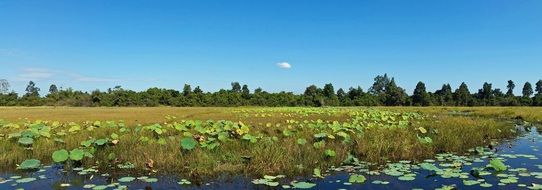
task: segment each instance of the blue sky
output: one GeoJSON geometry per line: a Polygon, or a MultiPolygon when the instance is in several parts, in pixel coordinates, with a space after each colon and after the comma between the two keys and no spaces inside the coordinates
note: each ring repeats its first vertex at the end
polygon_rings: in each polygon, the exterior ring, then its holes
{"type": "Polygon", "coordinates": [[[118,85],[131,89],[140,90],[156,86],[166,88],[181,89],[184,83],[199,85],[206,91],[228,88],[232,80],[247,83],[251,89],[259,87],[272,92],[283,90],[299,93],[310,84],[334,83],[335,89],[361,85],[366,91],[375,75],[387,73],[395,78],[410,94],[418,81],[424,81],[432,92],[445,83],[450,83],[454,89],[464,80],[474,92],[485,80],[503,89],[507,80],[513,79],[520,88],[525,81],[537,82],[542,76],[542,0],[466,0],[444,1],[425,0],[403,1],[319,1],[315,0],[229,1],[152,1],[148,0],[112,1],[35,1],[1,0],[0,6],[0,77],[8,79],[15,91],[22,92],[29,80],[34,80],[44,91],[51,84],[85,90],[104,89],[118,85]],[[277,63],[288,62],[292,68],[279,68],[277,63]]]}

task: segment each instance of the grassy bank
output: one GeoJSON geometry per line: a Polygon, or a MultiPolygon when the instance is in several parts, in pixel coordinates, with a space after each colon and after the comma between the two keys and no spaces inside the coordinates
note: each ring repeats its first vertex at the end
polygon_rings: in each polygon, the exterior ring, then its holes
{"type": "MultiPolygon", "coordinates": [[[[490,145],[492,139],[508,138],[514,136],[512,124],[485,117],[473,117],[466,115],[449,114],[449,108],[383,108],[375,109],[353,108],[1,108],[3,123],[0,128],[0,162],[4,163],[4,170],[13,169],[25,159],[35,158],[46,164],[53,164],[52,153],[62,149],[69,151],[76,149],[83,151],[86,155],[79,161],[69,160],[63,163],[71,168],[81,164],[85,167],[97,166],[102,170],[126,172],[147,172],[154,169],[157,173],[172,173],[194,178],[224,174],[241,174],[254,176],[286,174],[290,176],[311,173],[314,168],[327,168],[340,165],[350,155],[369,162],[382,163],[401,160],[422,160],[444,152],[462,153],[473,147],[490,145]],[[24,131],[31,131],[33,142],[25,145],[20,143],[20,139],[29,133],[24,131]],[[118,169],[131,164],[136,167],[129,169],[118,169]],[[106,120],[121,120],[125,121],[106,122],[106,120]],[[146,167],[152,160],[152,167],[146,167]],[[34,121],[40,119],[49,121],[34,121]]],[[[477,114],[488,114],[500,113],[497,108],[486,111],[480,108],[456,108],[460,110],[471,109],[477,114]]],[[[526,109],[518,114],[533,113],[526,109]]],[[[539,117],[534,114],[525,118],[539,117]]]]}

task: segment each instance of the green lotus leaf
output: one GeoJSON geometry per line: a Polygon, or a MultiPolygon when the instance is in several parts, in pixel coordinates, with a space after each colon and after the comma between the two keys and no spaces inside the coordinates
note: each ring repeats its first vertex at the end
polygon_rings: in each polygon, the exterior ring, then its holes
{"type": "Polygon", "coordinates": [[[24,145],[28,145],[26,146],[31,145],[32,145],[34,141],[34,139],[27,137],[21,137],[23,138],[19,138],[18,143],[24,145]]]}
{"type": "Polygon", "coordinates": [[[182,149],[187,150],[191,150],[195,148],[198,143],[197,141],[190,137],[186,137],[181,140],[181,145],[182,149]]]}
{"type": "Polygon", "coordinates": [[[351,175],[348,180],[349,183],[364,183],[366,181],[366,177],[362,175],[360,175],[354,174],[356,175],[351,175]]]}
{"type": "Polygon", "coordinates": [[[27,159],[21,163],[17,169],[26,170],[36,169],[40,167],[41,163],[39,160],[35,159],[27,159]]]}
{"type": "Polygon", "coordinates": [[[54,152],[53,151],[52,157],[53,161],[58,163],[63,162],[65,162],[69,157],[69,152],[67,150],[63,149],[59,150],[58,150],[54,152]]]}
{"type": "Polygon", "coordinates": [[[86,153],[82,150],[75,148],[77,149],[74,149],[70,151],[70,155],[69,156],[71,160],[77,161],[81,161],[83,158],[85,154],[86,153]]]}
{"type": "Polygon", "coordinates": [[[294,187],[292,188],[303,189],[308,189],[312,188],[316,186],[316,184],[307,182],[296,182],[298,183],[294,183],[290,184],[294,187]]]}

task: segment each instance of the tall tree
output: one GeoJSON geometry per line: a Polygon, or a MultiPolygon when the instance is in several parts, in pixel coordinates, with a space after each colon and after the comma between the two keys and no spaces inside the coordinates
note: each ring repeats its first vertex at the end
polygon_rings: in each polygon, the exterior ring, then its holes
{"type": "Polygon", "coordinates": [[[197,95],[199,95],[203,94],[203,92],[199,86],[196,86],[196,88],[194,88],[193,93],[197,95]]]}
{"type": "Polygon", "coordinates": [[[188,84],[184,84],[183,89],[183,96],[187,96],[191,94],[192,90],[190,85],[188,84]]]}
{"type": "Polygon", "coordinates": [[[26,88],[25,91],[26,91],[26,95],[28,96],[32,96],[37,97],[39,96],[39,93],[40,89],[39,88],[34,85],[36,85],[33,81],[29,81],[29,83],[26,88]]]}
{"type": "Polygon", "coordinates": [[[241,84],[240,86],[239,82],[232,82],[231,85],[231,90],[236,93],[241,93],[241,84]]]}
{"type": "Polygon", "coordinates": [[[478,99],[481,101],[478,103],[482,103],[484,105],[494,105],[494,99],[495,95],[493,94],[494,90],[492,88],[492,84],[487,82],[484,82],[483,86],[478,92],[478,99]]]}
{"type": "Polygon", "coordinates": [[[524,98],[528,98],[532,96],[533,95],[533,91],[531,83],[527,82],[524,85],[522,92],[522,94],[524,98]]]}
{"type": "Polygon", "coordinates": [[[326,105],[331,106],[336,106],[339,104],[339,100],[335,92],[333,85],[330,83],[326,84],[325,83],[323,90],[323,96],[325,97],[325,101],[326,105]]]}
{"type": "Polygon", "coordinates": [[[380,95],[384,94],[387,85],[389,85],[390,81],[389,76],[388,78],[387,74],[382,75],[384,76],[379,75],[374,78],[374,82],[372,86],[369,90],[369,92],[376,95],[380,95]]]}
{"type": "Polygon", "coordinates": [[[452,105],[453,99],[453,95],[452,90],[450,84],[443,84],[443,85],[439,91],[438,89],[435,93],[436,97],[437,96],[439,103],[439,105],[445,106],[446,105],[452,105]]]}
{"type": "Polygon", "coordinates": [[[542,94],[542,80],[538,80],[540,81],[537,81],[536,85],[536,89],[535,87],[537,94],[542,94]]]}
{"type": "Polygon", "coordinates": [[[318,92],[318,87],[314,85],[310,85],[309,88],[308,86],[304,92],[304,95],[307,96],[311,97],[312,96],[316,96],[318,92]]]}
{"type": "Polygon", "coordinates": [[[362,96],[364,92],[363,93],[363,89],[359,86],[356,88],[352,88],[354,87],[349,88],[348,95],[349,99],[353,100],[357,99],[357,98],[362,96]]]}
{"type": "Polygon", "coordinates": [[[390,82],[388,84],[385,89],[385,97],[384,101],[385,105],[390,106],[399,106],[403,105],[406,101],[406,94],[403,89],[397,86],[393,77],[390,82]]]}
{"type": "Polygon", "coordinates": [[[430,101],[429,98],[428,94],[426,91],[426,87],[424,83],[420,81],[417,84],[415,89],[413,93],[412,100],[413,105],[418,106],[428,106],[430,101]]]}
{"type": "Polygon", "coordinates": [[[50,94],[54,94],[58,93],[58,88],[55,84],[51,84],[49,88],[49,92],[50,94]]]}
{"type": "Polygon", "coordinates": [[[337,91],[337,96],[340,102],[344,102],[347,96],[346,92],[341,88],[340,87],[337,91]]]}
{"type": "Polygon", "coordinates": [[[247,85],[246,84],[242,86],[242,97],[245,99],[249,99],[250,97],[250,91],[247,85]]]}
{"type": "Polygon", "coordinates": [[[511,97],[514,96],[513,91],[515,87],[515,83],[511,80],[508,80],[507,90],[506,95],[507,97],[511,97]]]}
{"type": "Polygon", "coordinates": [[[460,106],[468,106],[471,98],[471,94],[466,83],[462,82],[460,86],[456,90],[454,94],[454,98],[457,105],[460,106]]]}
{"type": "Polygon", "coordinates": [[[492,89],[492,84],[490,83],[485,82],[483,85],[482,89],[479,90],[479,95],[481,99],[487,99],[491,98],[493,90],[492,89]]]}
{"type": "Polygon", "coordinates": [[[542,106],[542,80],[538,80],[540,81],[537,81],[536,86],[535,88],[537,93],[532,99],[533,99],[532,104],[532,105],[537,106],[542,106]]]}
{"type": "Polygon", "coordinates": [[[306,101],[306,105],[311,106],[324,106],[325,104],[325,103],[322,96],[321,97],[322,91],[322,90],[317,87],[318,86],[312,85],[308,87],[307,87],[304,93],[304,96],[306,101]]]}
{"type": "Polygon", "coordinates": [[[258,94],[263,92],[263,89],[259,87],[255,89],[254,91],[255,95],[257,92],[258,94]]]}
{"type": "Polygon", "coordinates": [[[7,94],[9,91],[10,86],[9,82],[5,79],[0,79],[0,94],[7,94]]]}
{"type": "Polygon", "coordinates": [[[333,85],[330,83],[326,84],[325,83],[323,90],[323,95],[327,98],[334,98],[332,97],[336,96],[333,85]]]}

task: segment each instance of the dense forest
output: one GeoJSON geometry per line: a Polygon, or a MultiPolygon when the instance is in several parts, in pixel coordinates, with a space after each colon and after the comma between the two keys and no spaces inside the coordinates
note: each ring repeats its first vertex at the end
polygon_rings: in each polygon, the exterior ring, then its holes
{"type": "Polygon", "coordinates": [[[40,90],[32,80],[26,87],[26,93],[21,96],[13,91],[10,91],[10,86],[8,80],[0,80],[0,106],[41,106],[45,105],[52,106],[317,106],[449,106],[542,106],[542,80],[536,82],[534,90],[532,84],[527,82],[523,85],[522,93],[519,97],[513,93],[517,85],[509,79],[507,86],[508,91],[504,92],[497,88],[493,88],[491,83],[484,83],[481,89],[474,93],[470,92],[467,84],[463,83],[455,90],[448,84],[444,84],[441,89],[434,92],[427,92],[424,82],[418,82],[412,95],[408,95],[403,88],[397,86],[395,79],[384,74],[375,77],[373,85],[366,92],[360,87],[352,87],[347,90],[340,88],[336,92],[332,84],[325,84],[323,88],[312,85],[306,88],[303,94],[296,94],[289,92],[270,93],[258,88],[252,92],[247,85],[242,85],[237,82],[232,82],[229,90],[222,89],[217,92],[205,92],[198,86],[193,88],[186,83],[181,91],[172,89],[152,88],[139,92],[123,89],[120,85],[105,91],[96,90],[91,92],[86,92],[70,89],[60,89],[53,83],[44,97],[40,95],[40,90]]]}

